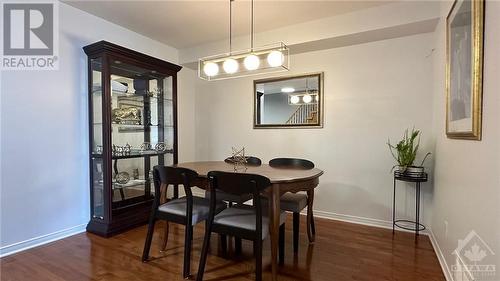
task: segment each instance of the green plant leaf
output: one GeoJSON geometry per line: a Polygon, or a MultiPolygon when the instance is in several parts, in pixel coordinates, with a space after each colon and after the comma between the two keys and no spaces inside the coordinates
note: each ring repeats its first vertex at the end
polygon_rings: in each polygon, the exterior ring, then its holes
{"type": "MultiPolygon", "coordinates": [[[[409,129],[406,129],[401,140],[395,145],[391,144],[390,140],[389,138],[387,144],[391,153],[393,157],[397,162],[399,166],[405,167],[412,166],[416,158],[419,149],[420,143],[420,130],[416,130],[413,128],[410,134],[409,129]]],[[[421,166],[430,154],[430,153],[427,153],[423,160],[421,166]]],[[[396,164],[391,171],[397,166],[396,164]]]]}

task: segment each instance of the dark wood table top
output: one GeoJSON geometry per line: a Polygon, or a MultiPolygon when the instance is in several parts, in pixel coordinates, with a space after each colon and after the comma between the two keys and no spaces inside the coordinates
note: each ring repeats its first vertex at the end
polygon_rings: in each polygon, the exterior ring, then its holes
{"type": "Polygon", "coordinates": [[[233,164],[230,164],[223,161],[201,161],[197,162],[186,162],[177,164],[176,166],[190,169],[196,171],[200,177],[206,177],[209,171],[241,172],[242,173],[250,173],[265,176],[270,179],[271,183],[275,184],[284,183],[288,183],[313,179],[317,178],[323,174],[322,170],[315,168],[307,170],[296,169],[274,168],[265,163],[259,166],[246,165],[246,170],[242,167],[235,171],[233,164]]]}

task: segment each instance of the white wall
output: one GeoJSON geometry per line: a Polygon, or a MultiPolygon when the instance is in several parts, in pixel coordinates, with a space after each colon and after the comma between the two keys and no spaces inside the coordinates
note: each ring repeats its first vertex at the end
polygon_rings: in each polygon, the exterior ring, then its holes
{"type": "MultiPolygon", "coordinates": [[[[391,220],[392,194],[392,177],[389,171],[394,164],[386,144],[388,136],[394,141],[400,138],[405,128],[416,126],[423,131],[421,151],[429,151],[433,145],[429,141],[432,137],[432,58],[427,58],[431,53],[433,34],[422,34],[413,36],[296,55],[291,56],[291,72],[272,75],[277,76],[324,71],[325,120],[323,129],[264,129],[256,130],[252,128],[253,108],[253,77],[200,83],[196,97],[196,160],[219,160],[229,156],[232,146],[245,146],[248,154],[257,156],[267,161],[275,157],[300,157],[312,160],[325,174],[321,177],[315,201],[316,214],[331,216],[336,214],[367,218],[378,223],[386,223],[391,220]]],[[[400,188],[400,215],[413,216],[414,203],[413,188],[406,193],[400,188]]],[[[428,201],[422,210],[425,221],[430,221],[428,201]]],[[[424,186],[424,197],[429,201],[430,184],[424,186]]]]}
{"type": "MultiPolygon", "coordinates": [[[[2,145],[1,164],[1,236],[0,243],[3,253],[48,238],[43,236],[56,232],[63,234],[67,231],[82,229],[89,219],[88,131],[87,94],[87,62],[82,46],[104,39],[174,63],[178,62],[178,50],[61,3],[60,8],[60,56],[60,69],[56,71],[2,71],[1,100],[1,141],[2,145]],[[20,245],[8,246],[13,244],[38,237],[42,238],[20,245]]],[[[194,118],[183,115],[179,117],[181,123],[188,122],[180,128],[188,128],[194,118]]],[[[180,97],[181,112],[185,112],[191,102],[180,97]]],[[[187,140],[185,130],[181,129],[181,139],[187,140]]],[[[180,151],[188,151],[181,142],[180,151]]],[[[180,88],[188,87],[181,84],[180,88]]]]}
{"type": "Polygon", "coordinates": [[[197,134],[196,135],[195,120],[195,97],[198,81],[197,72],[188,68],[184,68],[179,72],[178,79],[178,118],[179,126],[178,131],[179,152],[179,161],[184,162],[195,161],[195,142],[197,134]]]}
{"type": "Polygon", "coordinates": [[[434,75],[435,79],[434,96],[434,119],[436,143],[433,217],[431,227],[449,268],[455,263],[455,259],[452,253],[457,246],[459,239],[464,239],[470,231],[474,230],[482,239],[486,241],[496,254],[497,275],[495,281],[500,277],[500,215],[500,128],[499,124],[500,116],[500,68],[499,64],[500,58],[500,34],[498,30],[500,23],[500,1],[487,1],[485,19],[484,71],[483,84],[483,110],[482,141],[473,141],[448,139],[445,134],[445,31],[445,17],[451,6],[451,2],[443,2],[442,7],[442,19],[435,33],[434,75]],[[448,231],[446,231],[445,222],[448,221],[448,231]]]}

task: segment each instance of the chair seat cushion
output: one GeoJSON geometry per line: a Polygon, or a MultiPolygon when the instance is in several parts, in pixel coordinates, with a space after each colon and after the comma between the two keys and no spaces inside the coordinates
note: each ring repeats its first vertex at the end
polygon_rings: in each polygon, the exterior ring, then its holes
{"type": "MultiPolygon", "coordinates": [[[[302,211],[307,205],[307,196],[306,194],[298,193],[294,193],[288,192],[284,194],[283,194],[280,199],[280,206],[281,210],[298,213],[302,211]]],[[[268,199],[267,197],[263,197],[262,204],[268,204],[268,199]]]]}
{"type": "MultiPolygon", "coordinates": [[[[223,201],[240,203],[240,204],[245,202],[251,200],[252,198],[251,194],[237,195],[232,194],[217,190],[216,193],[216,199],[219,201],[223,201]]],[[[205,194],[205,198],[210,198],[210,192],[206,190],[205,194]]]]}
{"type": "MultiPolygon", "coordinates": [[[[193,196],[193,203],[192,224],[194,225],[201,221],[208,219],[209,211],[210,201],[205,198],[193,196]]],[[[182,216],[186,217],[186,210],[187,200],[185,196],[181,198],[172,200],[166,203],[159,206],[158,211],[160,212],[182,216]]],[[[216,205],[216,214],[226,208],[226,204],[222,202],[218,202],[216,205]]]]}
{"type": "MultiPolygon", "coordinates": [[[[243,229],[252,231],[256,231],[256,211],[253,206],[243,205],[237,205],[237,206],[228,208],[222,211],[214,217],[214,224],[229,226],[243,229]]],[[[269,219],[267,215],[267,209],[263,207],[262,214],[263,212],[262,221],[262,239],[265,239],[269,232],[269,219]]],[[[286,216],[285,212],[281,211],[280,216],[280,226],[285,222],[286,216]]]]}

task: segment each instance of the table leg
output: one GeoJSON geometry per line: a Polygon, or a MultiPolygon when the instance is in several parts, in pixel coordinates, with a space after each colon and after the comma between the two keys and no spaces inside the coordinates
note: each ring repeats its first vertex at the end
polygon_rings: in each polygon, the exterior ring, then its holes
{"type": "Polygon", "coordinates": [[[269,216],[270,220],[270,224],[269,228],[271,241],[271,256],[272,278],[273,281],[277,281],[278,256],[279,237],[280,215],[280,196],[279,185],[272,185],[271,197],[268,204],[270,204],[269,209],[270,214],[269,216]]]}
{"type": "Polygon", "coordinates": [[[313,212],[314,192],[314,187],[313,189],[309,189],[307,192],[308,203],[307,216],[307,232],[309,240],[310,243],[314,243],[315,239],[315,236],[312,231],[313,219],[313,212]]]}
{"type": "Polygon", "coordinates": [[[167,221],[165,221],[164,229],[164,233],[162,237],[161,246],[160,251],[162,252],[166,250],[166,247],[168,242],[169,230],[169,222],[167,221]]]}

